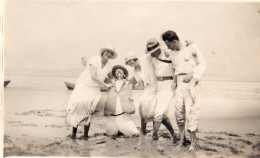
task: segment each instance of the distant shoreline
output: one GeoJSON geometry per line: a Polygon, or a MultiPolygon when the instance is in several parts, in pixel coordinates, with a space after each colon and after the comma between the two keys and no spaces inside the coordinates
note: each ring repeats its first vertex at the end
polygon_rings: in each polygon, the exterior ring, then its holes
{"type": "MultiPolygon", "coordinates": [[[[16,77],[41,77],[46,78],[44,77],[57,78],[55,77],[60,78],[78,78],[78,76],[61,76],[45,75],[5,75],[5,78],[16,77]]],[[[199,81],[203,81],[218,82],[260,82],[260,79],[259,81],[257,80],[247,80],[249,81],[241,80],[222,80],[218,79],[214,80],[206,79],[202,79],[199,81]]]]}

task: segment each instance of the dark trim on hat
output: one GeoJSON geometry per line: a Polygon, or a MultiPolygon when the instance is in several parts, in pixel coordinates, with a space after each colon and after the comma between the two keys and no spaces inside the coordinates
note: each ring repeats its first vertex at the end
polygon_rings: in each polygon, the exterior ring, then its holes
{"type": "Polygon", "coordinates": [[[151,51],[159,46],[159,42],[157,42],[154,46],[150,47],[147,47],[147,50],[148,52],[151,51]]]}

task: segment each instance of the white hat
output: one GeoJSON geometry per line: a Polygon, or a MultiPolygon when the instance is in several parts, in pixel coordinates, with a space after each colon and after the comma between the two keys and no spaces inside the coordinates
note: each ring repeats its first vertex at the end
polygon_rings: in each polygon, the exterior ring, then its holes
{"type": "Polygon", "coordinates": [[[160,50],[160,44],[155,38],[151,38],[153,39],[148,40],[146,46],[146,54],[151,54],[158,50],[159,48],[160,50]]]}
{"type": "Polygon", "coordinates": [[[106,50],[111,51],[113,53],[113,57],[112,55],[111,59],[115,59],[117,56],[117,52],[116,52],[114,47],[111,46],[107,46],[105,47],[100,50],[100,54],[102,55],[102,53],[106,50]]]}
{"type": "Polygon", "coordinates": [[[134,59],[138,59],[138,58],[135,54],[134,52],[128,52],[126,56],[125,57],[125,63],[127,66],[127,62],[134,59]]]}

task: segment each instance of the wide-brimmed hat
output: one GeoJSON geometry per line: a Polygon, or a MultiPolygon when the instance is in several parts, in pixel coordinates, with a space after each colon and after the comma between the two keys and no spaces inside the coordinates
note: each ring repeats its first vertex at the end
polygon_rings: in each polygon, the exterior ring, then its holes
{"type": "Polygon", "coordinates": [[[154,38],[149,40],[148,39],[146,46],[146,54],[151,54],[158,50],[159,48],[160,50],[160,43],[154,38]]]}
{"type": "Polygon", "coordinates": [[[114,47],[110,46],[107,46],[103,48],[100,50],[100,55],[102,55],[102,53],[106,50],[111,51],[113,53],[113,57],[112,55],[111,59],[115,59],[117,56],[117,52],[116,52],[114,47]]]}
{"type": "Polygon", "coordinates": [[[126,56],[125,57],[125,63],[127,66],[127,62],[134,59],[138,59],[138,58],[135,54],[134,52],[128,52],[126,56]]]}
{"type": "Polygon", "coordinates": [[[117,69],[121,69],[125,72],[123,73],[127,76],[124,78],[128,77],[128,71],[124,66],[120,65],[117,65],[113,66],[112,70],[112,74],[115,78],[116,76],[116,74],[115,73],[117,69]]]}

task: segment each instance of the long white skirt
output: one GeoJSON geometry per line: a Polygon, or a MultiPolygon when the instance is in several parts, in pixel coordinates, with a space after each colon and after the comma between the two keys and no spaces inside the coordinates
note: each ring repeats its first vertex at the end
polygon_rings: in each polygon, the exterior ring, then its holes
{"type": "Polygon", "coordinates": [[[109,116],[107,120],[106,129],[106,131],[107,135],[111,136],[115,135],[119,132],[121,132],[126,136],[135,136],[139,135],[139,132],[136,126],[131,118],[130,114],[127,114],[126,113],[116,116],[109,116]]]}
{"type": "Polygon", "coordinates": [[[174,105],[173,99],[174,93],[173,89],[171,87],[173,80],[167,80],[165,81],[158,81],[157,86],[153,87],[148,87],[145,89],[140,101],[140,103],[139,112],[141,117],[146,123],[153,120],[154,121],[161,121],[166,117],[168,117],[169,106],[174,105]]]}
{"type": "Polygon", "coordinates": [[[89,124],[91,119],[91,115],[95,112],[96,107],[101,97],[100,87],[95,86],[88,86],[84,84],[78,82],[71,96],[67,110],[66,119],[65,118],[66,123],[73,127],[77,127],[79,125],[87,125],[89,124]]]}
{"type": "Polygon", "coordinates": [[[164,81],[158,81],[158,90],[156,96],[157,101],[155,110],[154,115],[154,121],[161,121],[166,117],[168,117],[169,106],[173,106],[174,104],[173,100],[174,94],[175,93],[171,86],[173,82],[173,80],[168,80],[164,81]]]}
{"type": "Polygon", "coordinates": [[[154,116],[155,109],[157,101],[156,96],[157,90],[157,86],[153,86],[153,87],[150,86],[145,88],[142,96],[141,96],[139,109],[139,113],[144,122],[146,122],[146,123],[153,120],[154,116]]]}

